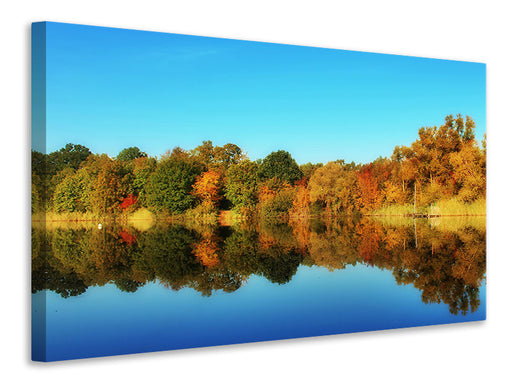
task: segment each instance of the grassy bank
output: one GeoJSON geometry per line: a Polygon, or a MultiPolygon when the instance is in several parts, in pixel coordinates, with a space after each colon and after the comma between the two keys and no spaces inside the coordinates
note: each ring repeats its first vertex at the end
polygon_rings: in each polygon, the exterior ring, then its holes
{"type": "MultiPolygon", "coordinates": [[[[116,216],[103,216],[91,213],[56,213],[52,212],[32,214],[32,223],[34,227],[45,227],[49,228],[63,226],[97,227],[99,223],[103,225],[114,224],[129,225],[140,230],[146,230],[152,227],[157,222],[165,222],[201,225],[236,225],[253,220],[255,216],[250,214],[245,215],[233,210],[220,211],[204,206],[199,206],[180,214],[173,214],[162,212],[156,214],[145,208],[141,208],[133,212],[120,214],[116,216]]],[[[435,217],[459,217],[463,218],[475,217],[478,226],[485,225],[486,201],[481,199],[471,203],[465,203],[452,199],[450,200],[443,200],[429,206],[417,207],[416,212],[434,216],[432,224],[437,225],[434,221],[435,217]]],[[[366,215],[368,216],[397,221],[401,224],[404,219],[412,219],[408,217],[415,211],[412,204],[406,205],[395,205],[385,206],[366,215]]],[[[286,222],[307,222],[312,218],[317,217],[314,215],[306,216],[286,216],[286,222]]],[[[441,220],[438,225],[459,227],[466,224],[467,219],[462,223],[455,223],[451,220],[441,220]]],[[[344,216],[321,216],[320,218],[328,220],[339,219],[344,216]]],[[[262,217],[267,221],[271,222],[275,221],[279,222],[284,221],[273,217],[262,217]]]]}
{"type": "MultiPolygon", "coordinates": [[[[441,200],[431,205],[416,207],[416,213],[422,214],[426,214],[434,216],[486,216],[486,203],[485,199],[480,199],[470,203],[465,203],[455,199],[450,199],[448,200],[441,200]]],[[[383,207],[368,214],[370,216],[406,216],[412,214],[414,211],[414,207],[411,203],[404,205],[391,205],[383,207]]]]}
{"type": "MultiPolygon", "coordinates": [[[[57,222],[61,221],[72,222],[78,222],[97,221],[100,219],[106,219],[106,217],[99,215],[87,212],[86,213],[80,212],[63,213],[47,212],[41,212],[32,214],[32,222],[57,222]]],[[[107,218],[110,220],[113,218],[107,218]]]]}
{"type": "Polygon", "coordinates": [[[472,228],[483,231],[486,231],[486,216],[480,216],[461,215],[457,216],[443,216],[428,218],[423,218],[415,219],[411,217],[403,216],[371,216],[371,220],[377,222],[386,227],[403,228],[413,227],[416,224],[420,226],[425,226],[442,231],[456,232],[468,228],[472,228]]]}
{"type": "Polygon", "coordinates": [[[463,203],[454,199],[449,200],[443,200],[438,202],[437,207],[440,216],[482,216],[486,215],[486,199],[481,199],[477,200],[471,203],[463,203]]]}
{"type": "Polygon", "coordinates": [[[153,226],[158,222],[179,223],[186,224],[186,223],[195,222],[202,225],[213,225],[217,223],[219,218],[218,212],[201,212],[197,210],[190,210],[180,214],[163,212],[156,213],[156,214],[145,208],[141,208],[132,212],[126,212],[115,215],[110,215],[106,216],[87,212],[58,213],[52,212],[42,212],[32,214],[32,226],[36,228],[46,228],[50,229],[63,227],[70,228],[94,228],[101,224],[102,226],[109,225],[128,225],[142,231],[147,230],[153,226]]]}
{"type": "Polygon", "coordinates": [[[414,210],[414,206],[409,204],[410,205],[390,205],[382,207],[377,210],[373,211],[367,215],[374,216],[401,216],[399,217],[405,216],[413,212],[414,210]]]}

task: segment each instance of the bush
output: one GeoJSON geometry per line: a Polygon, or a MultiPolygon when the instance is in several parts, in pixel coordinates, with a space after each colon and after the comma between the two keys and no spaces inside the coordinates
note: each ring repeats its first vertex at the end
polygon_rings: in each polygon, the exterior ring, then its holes
{"type": "Polygon", "coordinates": [[[284,190],[280,191],[273,197],[263,202],[260,208],[260,213],[263,217],[286,218],[288,217],[288,212],[293,206],[294,191],[290,189],[291,190],[284,190]]]}
{"type": "Polygon", "coordinates": [[[186,211],[185,216],[187,218],[193,219],[203,223],[210,223],[212,224],[217,222],[218,218],[218,211],[214,204],[210,201],[205,201],[194,208],[186,211]]]}

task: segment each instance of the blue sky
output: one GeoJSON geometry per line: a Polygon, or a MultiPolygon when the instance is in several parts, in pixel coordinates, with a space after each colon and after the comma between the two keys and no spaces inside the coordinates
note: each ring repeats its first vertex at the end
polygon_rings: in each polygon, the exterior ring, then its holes
{"type": "Polygon", "coordinates": [[[288,150],[299,163],[339,160],[369,162],[380,156],[389,156],[396,145],[408,145],[415,140],[419,127],[441,125],[446,115],[459,113],[472,116],[477,124],[476,137],[481,140],[486,129],[485,68],[484,64],[243,41],[55,23],[46,23],[46,92],[47,152],[57,150],[69,142],[86,145],[95,153],[107,153],[113,157],[126,146],[137,146],[154,157],[176,146],[191,149],[208,139],[218,146],[230,142],[237,144],[254,160],[278,149],[288,150]]]}

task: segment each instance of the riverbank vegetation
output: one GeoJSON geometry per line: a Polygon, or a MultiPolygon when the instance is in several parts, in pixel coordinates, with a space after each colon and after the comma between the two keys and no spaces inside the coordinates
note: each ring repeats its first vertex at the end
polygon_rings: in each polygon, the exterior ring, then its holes
{"type": "Polygon", "coordinates": [[[344,215],[406,215],[414,213],[423,213],[435,216],[452,215],[485,215],[486,173],[486,149],[485,136],[480,146],[475,137],[475,122],[469,117],[448,115],[441,126],[419,128],[418,139],[409,146],[396,146],[390,157],[377,159],[367,164],[348,163],[341,159],[322,164],[297,164],[290,153],[280,150],[271,153],[263,159],[251,160],[238,145],[230,143],[215,147],[211,141],[205,141],[195,149],[187,150],[177,147],[157,158],[150,157],[137,147],[126,148],[113,158],[105,154],[94,154],[85,146],[70,143],[60,150],[47,154],[32,151],[32,210],[35,220],[94,220],[99,218],[119,221],[132,220],[134,215],[144,212],[152,218],[182,219],[187,218],[210,223],[215,222],[221,217],[239,221],[255,218],[273,221],[300,221],[313,216],[332,217],[344,215]]]}

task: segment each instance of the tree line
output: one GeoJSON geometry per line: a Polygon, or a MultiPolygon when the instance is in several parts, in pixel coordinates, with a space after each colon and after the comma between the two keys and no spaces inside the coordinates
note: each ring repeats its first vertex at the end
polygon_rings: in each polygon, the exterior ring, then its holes
{"type": "Polygon", "coordinates": [[[386,207],[411,205],[414,198],[420,210],[444,200],[455,200],[462,204],[485,200],[486,188],[486,145],[485,136],[480,146],[475,137],[475,124],[471,117],[449,115],[439,127],[422,127],[418,132],[418,138],[409,146],[397,146],[390,157],[379,158],[368,164],[348,163],[341,159],[322,164],[298,164],[289,152],[279,150],[252,162],[238,145],[230,143],[215,147],[211,141],[206,141],[190,151],[177,147],[157,158],[149,156],[137,147],[125,148],[114,159],[105,154],[93,154],[89,148],[78,144],[67,144],[64,148],[48,154],[32,151],[32,212],[52,212],[60,214],[89,213],[98,216],[114,216],[142,208],[164,215],[185,214],[198,218],[216,215],[219,210],[230,210],[243,217],[256,216],[295,219],[315,215],[370,214],[386,207]]]}

